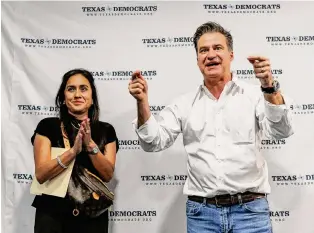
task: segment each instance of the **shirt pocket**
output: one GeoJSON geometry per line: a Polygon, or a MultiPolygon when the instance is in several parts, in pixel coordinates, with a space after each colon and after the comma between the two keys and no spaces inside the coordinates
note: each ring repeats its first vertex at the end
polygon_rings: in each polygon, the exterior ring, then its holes
{"type": "Polygon", "coordinates": [[[256,121],[255,114],[255,108],[253,102],[249,98],[242,95],[234,97],[226,106],[223,117],[224,117],[223,123],[226,131],[230,133],[230,137],[232,142],[236,144],[249,144],[254,142],[255,140],[256,121]]]}
{"type": "Polygon", "coordinates": [[[207,113],[206,115],[206,109],[204,109],[202,113],[196,111],[192,112],[191,113],[187,119],[186,127],[185,128],[183,132],[184,136],[184,144],[188,144],[192,142],[200,142],[204,139],[205,135],[214,136],[213,120],[211,118],[207,113]]]}

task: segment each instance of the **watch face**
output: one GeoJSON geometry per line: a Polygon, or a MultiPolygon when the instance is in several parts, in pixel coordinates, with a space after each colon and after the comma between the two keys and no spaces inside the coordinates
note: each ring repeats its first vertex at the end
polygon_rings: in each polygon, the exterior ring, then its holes
{"type": "Polygon", "coordinates": [[[97,154],[99,151],[98,147],[96,147],[98,146],[94,147],[92,151],[94,153],[92,154],[97,154]]]}
{"type": "Polygon", "coordinates": [[[269,87],[265,88],[261,87],[262,91],[265,93],[271,94],[278,91],[280,89],[280,85],[278,81],[274,80],[273,83],[272,87],[269,87]]]}

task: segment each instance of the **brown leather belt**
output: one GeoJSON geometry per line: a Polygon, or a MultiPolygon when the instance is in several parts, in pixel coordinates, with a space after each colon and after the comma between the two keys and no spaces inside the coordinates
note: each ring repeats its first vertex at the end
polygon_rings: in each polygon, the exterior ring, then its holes
{"type": "Polygon", "coordinates": [[[245,192],[246,193],[242,193],[233,195],[225,194],[227,195],[219,195],[212,198],[206,198],[198,196],[188,196],[188,199],[195,202],[211,204],[215,205],[218,207],[224,207],[231,206],[236,204],[240,204],[249,202],[259,198],[263,198],[267,196],[266,195],[261,193],[245,192]]]}

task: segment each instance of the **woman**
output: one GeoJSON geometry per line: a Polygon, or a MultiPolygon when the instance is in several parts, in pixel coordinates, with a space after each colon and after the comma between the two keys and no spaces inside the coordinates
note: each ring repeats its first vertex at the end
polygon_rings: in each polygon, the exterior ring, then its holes
{"type": "MultiPolygon", "coordinates": [[[[75,69],[65,73],[55,100],[57,108],[59,108],[60,118],[46,118],[40,121],[31,140],[34,147],[35,169],[35,174],[39,183],[43,183],[52,178],[58,175],[64,171],[74,158],[75,160],[75,165],[83,166],[106,182],[109,182],[113,176],[116,158],[116,154],[119,148],[115,131],[113,126],[108,123],[99,121],[99,106],[97,97],[97,93],[92,74],[86,70],[80,69],[75,69]],[[61,123],[63,123],[65,136],[69,139],[71,148],[62,154],[56,159],[51,160],[50,152],[52,147],[59,147],[64,148],[63,136],[61,128],[61,123]]],[[[74,204],[70,199],[68,195],[64,198],[57,197],[43,194],[35,197],[32,206],[36,208],[35,225],[35,233],[70,233],[72,232],[104,233],[108,232],[108,211],[95,218],[90,218],[81,213],[77,216],[73,215],[74,204]]]]}

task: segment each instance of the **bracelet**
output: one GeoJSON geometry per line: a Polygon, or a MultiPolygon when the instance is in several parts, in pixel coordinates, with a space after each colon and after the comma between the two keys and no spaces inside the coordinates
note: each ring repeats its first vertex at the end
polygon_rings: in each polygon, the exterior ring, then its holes
{"type": "Polygon", "coordinates": [[[59,154],[56,158],[58,163],[61,167],[65,169],[69,167],[65,165],[61,162],[60,156],[59,154]]]}

